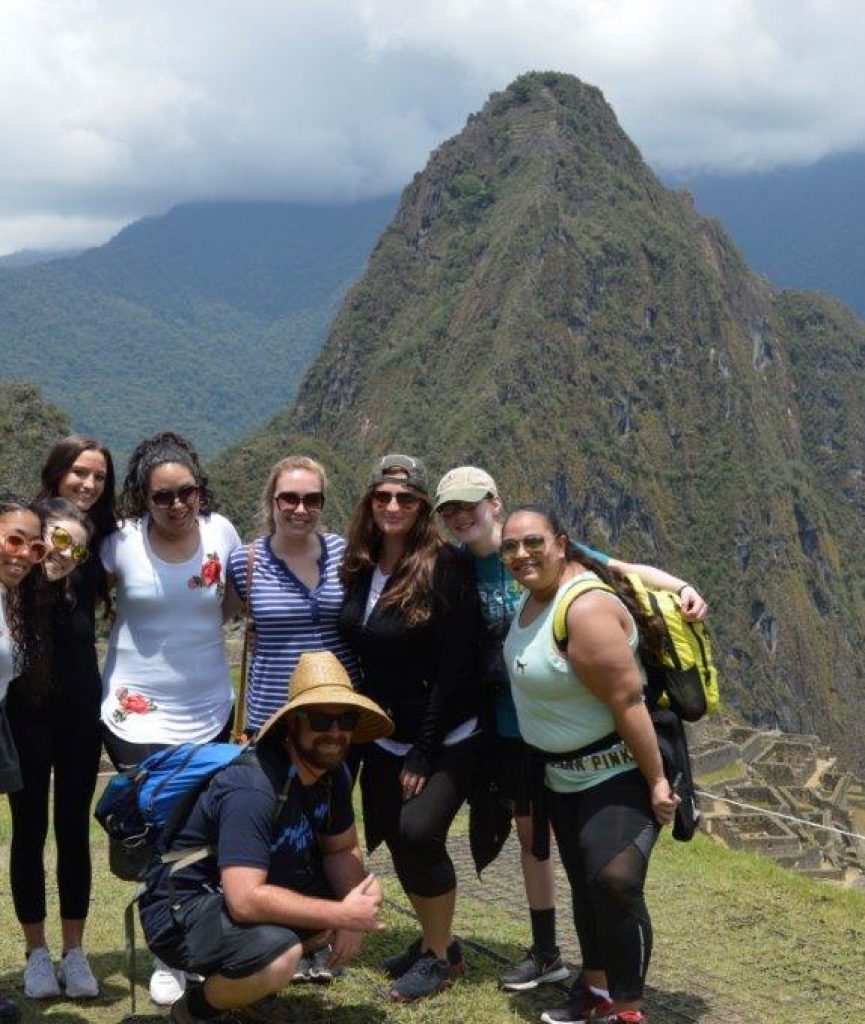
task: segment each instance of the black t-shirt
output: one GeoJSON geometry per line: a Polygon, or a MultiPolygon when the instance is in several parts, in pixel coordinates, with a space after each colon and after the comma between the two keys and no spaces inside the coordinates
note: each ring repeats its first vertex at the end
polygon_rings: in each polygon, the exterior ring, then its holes
{"type": "Polygon", "coordinates": [[[169,887],[167,866],[160,866],[147,878],[146,889],[140,900],[142,926],[149,941],[171,926],[169,906],[203,890],[220,891],[220,869],[232,866],[257,867],[267,871],[267,882],[311,896],[329,897],[330,891],[324,872],[319,837],[338,835],[352,826],[351,779],[345,766],[326,774],[310,786],[303,786],[290,762],[283,755],[245,755],[217,773],[170,844],[171,851],[211,846],[215,853],[174,873],[169,887]],[[289,784],[284,806],[275,819],[278,796],[287,780],[289,784]]]}

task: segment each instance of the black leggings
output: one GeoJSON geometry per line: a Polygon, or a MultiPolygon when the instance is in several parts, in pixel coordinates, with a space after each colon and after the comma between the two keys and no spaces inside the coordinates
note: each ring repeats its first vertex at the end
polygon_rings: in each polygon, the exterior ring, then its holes
{"type": "Polygon", "coordinates": [[[365,812],[374,807],[375,826],[389,848],[396,873],[405,892],[424,898],[433,898],[451,891],[456,887],[456,875],[446,847],[447,833],[454,818],[467,796],[477,769],[480,750],[480,737],[475,736],[449,747],[442,747],[433,762],[432,770],[420,794],[404,802],[399,777],[404,765],[404,757],[390,753],[373,743],[365,748],[361,778],[365,812]]]}
{"type": "Polygon", "coordinates": [[[65,713],[42,717],[13,713],[10,718],[21,765],[23,789],[9,794],[12,822],[12,835],[10,853],[10,877],[15,911],[20,924],[37,924],[46,918],[46,882],[44,864],[44,851],[49,825],[49,798],[52,770],[54,775],[53,825],[57,851],[57,878],[61,919],[80,920],[87,916],[91,887],[91,861],[89,840],[90,810],[97,777],[101,747],[99,709],[97,704],[84,714],[70,707],[65,713]]]}
{"type": "Polygon", "coordinates": [[[580,793],[548,793],[550,817],[562,860],[571,886],[574,919],[585,969],[605,971],[612,1000],[629,1001],[641,999],[652,948],[652,926],[644,898],[644,886],[649,857],[660,830],[652,811],[648,786],[639,771],[633,769],[580,793]]]}
{"type": "MultiPolygon", "coordinates": [[[[106,752],[114,767],[119,772],[125,771],[136,766],[147,757],[171,745],[167,743],[133,743],[116,735],[107,727],[103,725],[103,740],[106,752]]],[[[222,730],[208,742],[227,742],[232,734],[233,716],[232,712],[222,730]]]]}

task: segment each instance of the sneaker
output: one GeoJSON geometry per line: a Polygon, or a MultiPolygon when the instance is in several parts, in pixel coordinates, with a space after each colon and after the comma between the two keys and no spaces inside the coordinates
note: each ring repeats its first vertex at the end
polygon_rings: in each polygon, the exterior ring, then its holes
{"type": "Polygon", "coordinates": [[[57,974],[59,981],[65,989],[66,996],[72,999],[95,998],[99,993],[99,986],[97,980],[93,974],[86,955],[81,947],[70,949],[65,953],[58,966],[57,974]]]}
{"type": "Polygon", "coordinates": [[[585,1024],[589,1022],[615,1021],[616,1017],[607,1017],[613,1004],[610,1000],[593,992],[583,981],[582,977],[578,977],[572,986],[567,1003],[561,1007],[545,1011],[541,1015],[541,1020],[546,1024],[585,1024]]]}
{"type": "Polygon", "coordinates": [[[42,999],[59,996],[61,992],[49,951],[44,945],[31,950],[28,954],[24,972],[24,985],[25,993],[29,998],[42,999]]]}
{"type": "MultiPolygon", "coordinates": [[[[382,967],[384,972],[390,979],[398,979],[408,972],[421,956],[421,938],[417,938],[406,950],[401,953],[383,960],[382,967]]],[[[463,956],[462,949],[458,940],[454,939],[448,947],[447,952],[447,958],[448,962],[458,976],[463,976],[466,972],[467,966],[463,956]]]]}
{"type": "Polygon", "coordinates": [[[343,973],[343,967],[330,967],[330,959],[332,955],[332,948],[329,944],[311,953],[303,955],[298,962],[293,977],[293,982],[307,982],[328,983],[343,973]]]}
{"type": "Polygon", "coordinates": [[[628,1010],[597,1018],[590,1018],[596,1024],[647,1024],[648,1020],[642,1012],[637,1010],[628,1010]]]}
{"type": "Polygon", "coordinates": [[[19,1006],[11,997],[5,996],[0,996],[0,1024],[18,1024],[21,1017],[21,1012],[19,1006]]]}
{"type": "Polygon", "coordinates": [[[537,988],[541,984],[563,981],[568,977],[569,971],[558,952],[551,956],[546,956],[531,948],[526,951],[525,958],[508,971],[502,974],[499,979],[500,986],[507,991],[525,991],[537,988]]]}
{"type": "Polygon", "coordinates": [[[171,1006],[178,1001],[185,991],[186,985],[186,976],[184,972],[170,967],[158,958],[154,958],[154,967],[149,984],[149,990],[151,1001],[157,1006],[171,1006]]]}
{"type": "Polygon", "coordinates": [[[389,993],[389,1000],[397,1002],[410,1002],[424,997],[433,995],[450,987],[457,976],[457,971],[448,960],[440,960],[433,952],[428,950],[417,958],[414,963],[394,984],[389,993]]]}

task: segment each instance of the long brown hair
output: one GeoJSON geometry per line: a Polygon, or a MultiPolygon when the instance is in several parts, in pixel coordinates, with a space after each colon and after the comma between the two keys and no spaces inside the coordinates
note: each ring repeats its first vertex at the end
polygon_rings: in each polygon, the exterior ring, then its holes
{"type": "MultiPolygon", "coordinates": [[[[402,484],[417,494],[421,501],[417,518],[406,538],[405,549],[393,572],[393,582],[382,595],[376,607],[382,608],[395,607],[402,612],[409,626],[417,626],[426,622],[431,615],[433,596],[433,574],[437,558],[444,545],[437,532],[428,496],[394,473],[393,482],[402,484]]],[[[370,487],[354,511],[347,533],[347,546],[341,571],[341,578],[346,590],[351,590],[361,576],[377,564],[382,551],[382,535],[375,523],[372,511],[372,496],[374,487],[370,487]]]]}
{"type": "Polygon", "coordinates": [[[41,488],[36,496],[37,500],[59,497],[59,488],[63,478],[69,471],[81,454],[86,451],[97,451],[105,459],[106,473],[103,492],[87,513],[95,528],[90,544],[96,551],[101,540],[117,529],[115,468],[109,449],[93,438],[82,435],[72,434],[56,442],[49,452],[41,470],[41,488]]]}
{"type": "Polygon", "coordinates": [[[637,624],[639,635],[641,652],[656,660],[662,655],[664,646],[664,629],[657,616],[646,614],[631,584],[625,576],[614,568],[597,560],[575,544],[568,535],[556,510],[550,506],[528,503],[511,510],[506,521],[518,513],[529,513],[537,515],[545,520],[554,536],[566,538],[565,559],[568,564],[578,563],[594,573],[605,583],[613,589],[637,624]]]}

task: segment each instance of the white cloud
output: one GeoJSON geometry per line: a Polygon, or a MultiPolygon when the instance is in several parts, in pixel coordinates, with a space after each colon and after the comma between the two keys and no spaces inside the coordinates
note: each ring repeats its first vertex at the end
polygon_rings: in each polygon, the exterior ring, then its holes
{"type": "Polygon", "coordinates": [[[386,193],[401,188],[442,140],[456,131],[488,95],[527,69],[564,70],[600,87],[647,158],[667,170],[739,170],[810,161],[833,152],[865,148],[862,62],[865,37],[858,0],[467,0],[245,0],[0,0],[0,252],[17,243],[12,224],[45,224],[45,243],[56,244],[58,224],[102,225],[201,197],[342,198],[386,193]]]}

